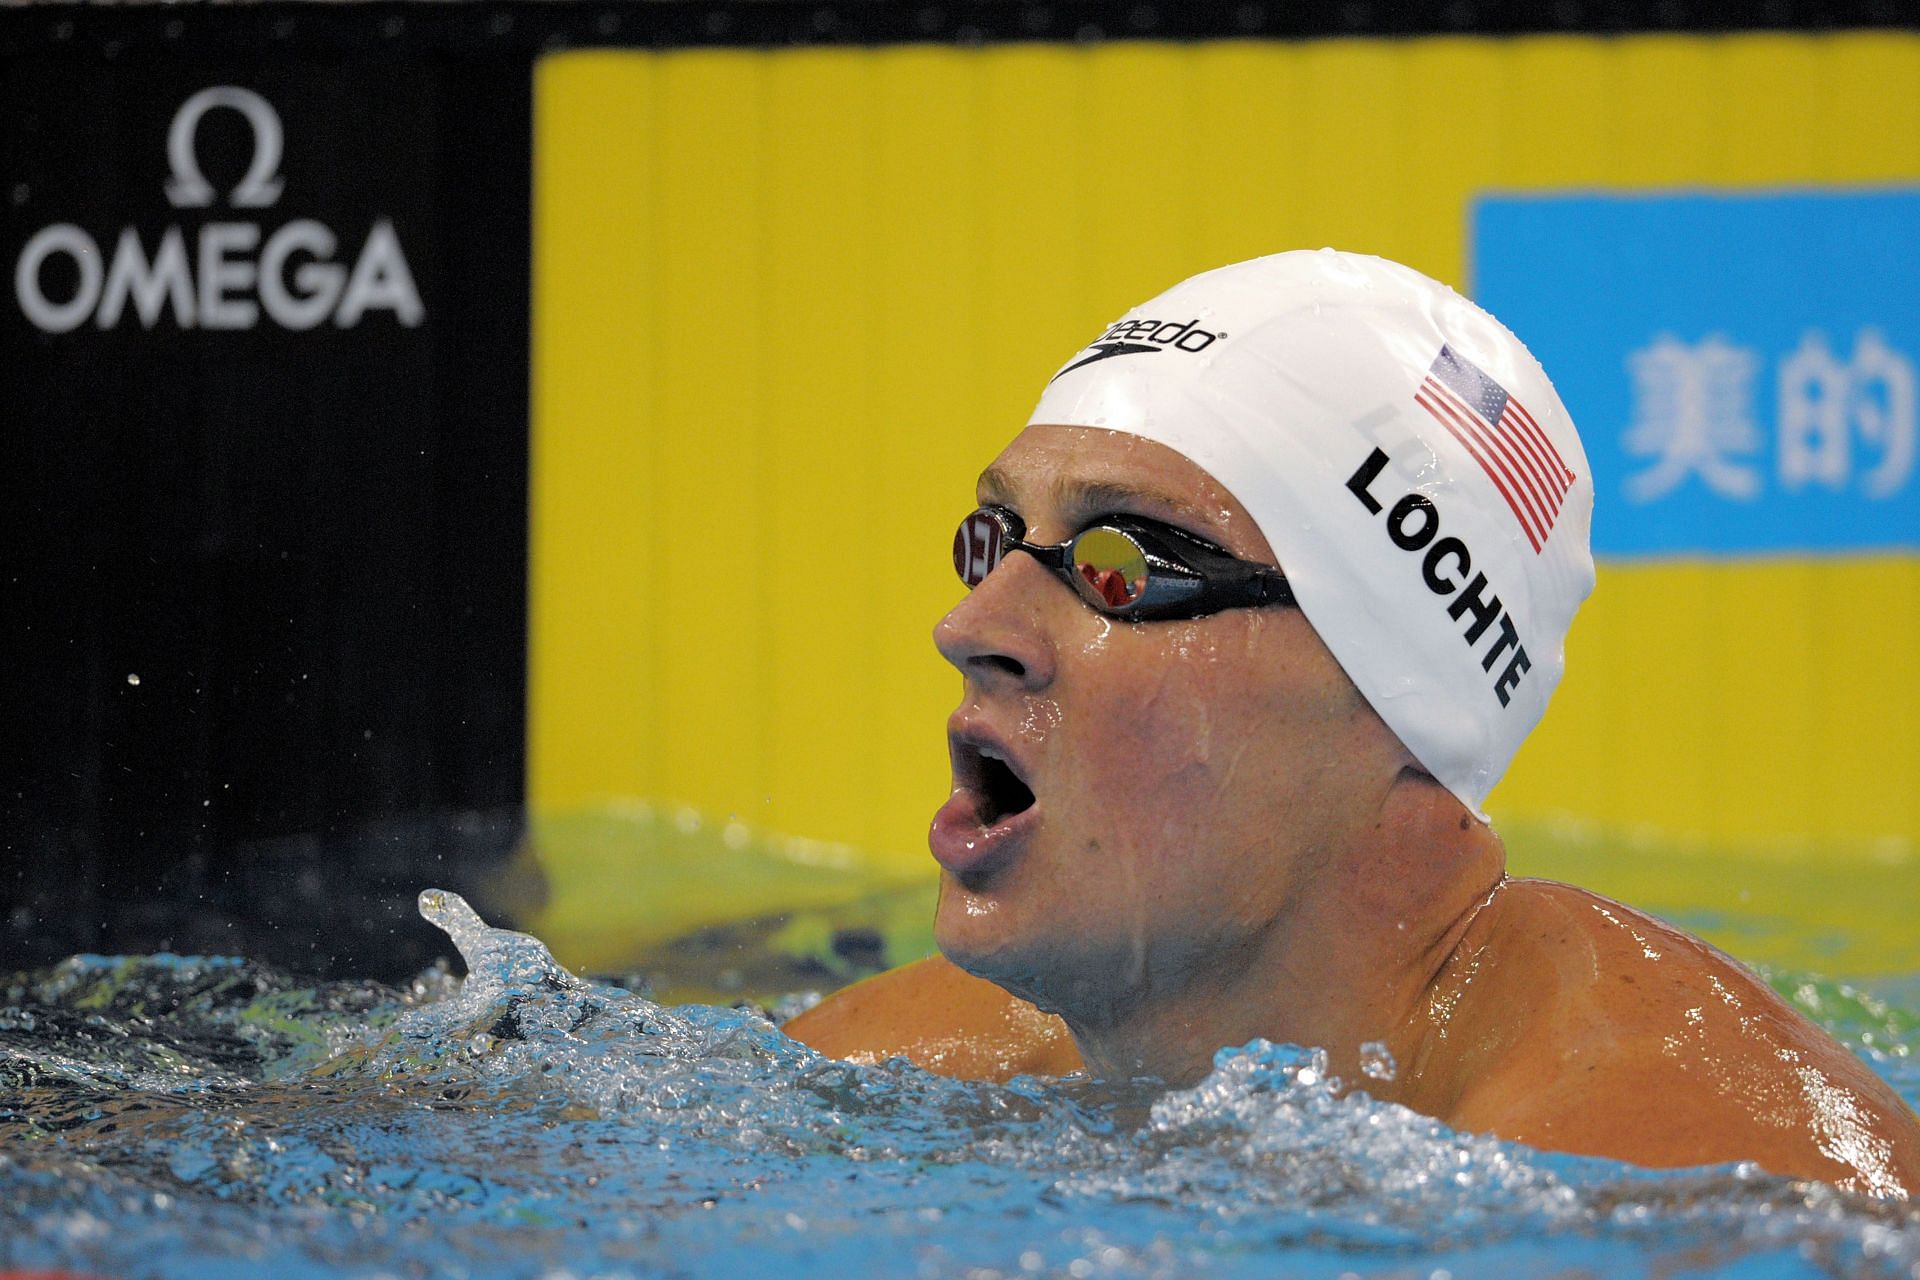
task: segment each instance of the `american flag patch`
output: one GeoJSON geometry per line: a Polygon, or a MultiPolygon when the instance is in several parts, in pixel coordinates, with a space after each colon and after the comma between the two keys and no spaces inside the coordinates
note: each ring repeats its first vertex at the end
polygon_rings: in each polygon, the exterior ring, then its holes
{"type": "Polygon", "coordinates": [[[1537,555],[1544,545],[1575,476],[1527,409],[1487,374],[1443,345],[1416,393],[1414,399],[1468,451],[1500,492],[1537,555]]]}

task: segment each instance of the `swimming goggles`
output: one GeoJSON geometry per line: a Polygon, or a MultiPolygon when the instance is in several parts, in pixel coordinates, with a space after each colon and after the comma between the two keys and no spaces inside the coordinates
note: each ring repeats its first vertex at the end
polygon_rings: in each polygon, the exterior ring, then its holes
{"type": "Polygon", "coordinates": [[[1025,542],[1023,519],[1005,507],[985,505],[962,521],[953,541],[954,567],[969,588],[977,587],[1011,550],[1025,551],[1069,585],[1097,612],[1129,620],[1191,619],[1232,608],[1295,604],[1291,588],[1278,569],[1237,558],[1222,548],[1162,522],[1142,517],[1115,515],[1101,517],[1061,544],[1048,546],[1025,542]]]}

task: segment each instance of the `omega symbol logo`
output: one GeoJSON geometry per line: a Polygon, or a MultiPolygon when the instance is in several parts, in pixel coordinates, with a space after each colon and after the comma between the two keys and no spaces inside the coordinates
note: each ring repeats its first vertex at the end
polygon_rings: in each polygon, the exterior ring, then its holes
{"type": "Polygon", "coordinates": [[[254,145],[253,158],[247,171],[230,194],[229,201],[236,208],[265,208],[276,203],[284,185],[278,172],[285,139],[278,114],[265,98],[246,88],[224,85],[205,88],[187,99],[175,114],[168,136],[167,153],[172,175],[166,185],[166,196],[176,208],[202,208],[213,204],[216,194],[200,168],[196,145],[200,121],[214,108],[227,108],[241,114],[251,128],[254,145]]]}
{"type": "MultiPolygon", "coordinates": [[[[167,318],[180,330],[354,329],[373,313],[385,312],[402,328],[416,328],[425,320],[425,307],[394,222],[384,215],[371,218],[363,235],[349,239],[316,217],[292,217],[276,223],[214,216],[158,229],[133,224],[100,233],[74,222],[55,222],[35,232],[19,253],[13,273],[14,296],[23,316],[44,334],[66,334],[88,325],[107,331],[129,322],[151,331],[167,318]]],[[[283,193],[284,128],[277,110],[261,93],[237,85],[215,85],[190,94],[173,115],[164,144],[170,174],[163,191],[173,210],[209,210],[222,203],[232,210],[265,210],[277,205],[283,193]],[[238,113],[251,132],[252,153],[247,170],[224,196],[208,180],[200,162],[199,136],[205,116],[216,110],[238,113]]]]}

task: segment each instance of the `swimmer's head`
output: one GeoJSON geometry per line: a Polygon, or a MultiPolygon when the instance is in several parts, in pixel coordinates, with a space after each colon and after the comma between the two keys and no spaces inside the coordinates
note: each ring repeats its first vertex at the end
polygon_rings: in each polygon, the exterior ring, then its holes
{"type": "Polygon", "coordinates": [[[1197,275],[1129,312],[1066,362],[1043,393],[1030,424],[1104,428],[1165,444],[1209,473],[1246,509],[1269,543],[1305,615],[1347,675],[1416,761],[1476,814],[1544,710],[1563,669],[1563,642],[1574,612],[1595,583],[1589,545],[1592,475],[1572,422],[1541,368],[1515,336],[1471,301],[1409,268],[1371,257],[1322,250],[1278,254],[1197,275]]]}

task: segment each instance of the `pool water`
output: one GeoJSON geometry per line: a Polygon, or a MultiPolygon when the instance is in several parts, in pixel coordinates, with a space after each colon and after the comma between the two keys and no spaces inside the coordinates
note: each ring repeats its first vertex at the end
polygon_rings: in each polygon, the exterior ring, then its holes
{"type": "MultiPolygon", "coordinates": [[[[1183,1092],[1070,1080],[962,1085],[898,1064],[864,1068],[820,1059],[752,1008],[657,1004],[637,992],[572,976],[532,937],[486,927],[456,895],[427,891],[421,908],[457,945],[470,974],[425,973],[404,991],[361,982],[312,985],[234,958],[77,957],[0,990],[0,1266],[111,1276],[957,1276],[1849,1276],[1920,1278],[1920,1212],[1734,1166],[1665,1172],[1540,1152],[1467,1134],[1343,1088],[1311,1051],[1259,1043],[1221,1053],[1211,1076],[1183,1092]]],[[[1871,1063],[1913,1104],[1920,1096],[1920,987],[1909,977],[1864,988],[1777,972],[1774,985],[1871,1063]]]]}

